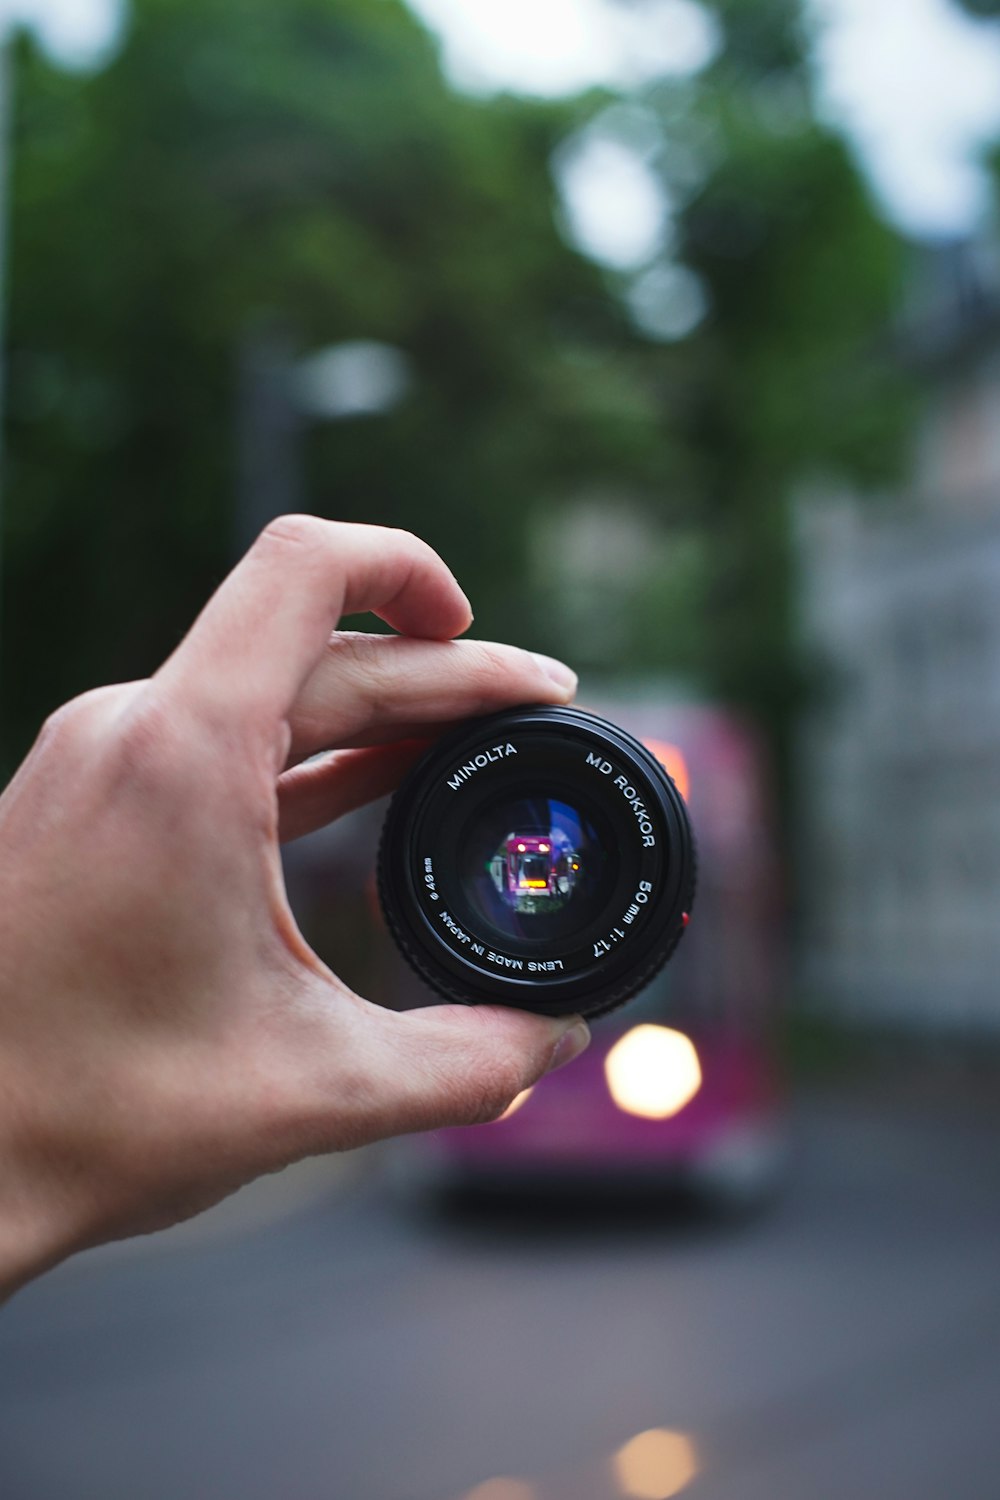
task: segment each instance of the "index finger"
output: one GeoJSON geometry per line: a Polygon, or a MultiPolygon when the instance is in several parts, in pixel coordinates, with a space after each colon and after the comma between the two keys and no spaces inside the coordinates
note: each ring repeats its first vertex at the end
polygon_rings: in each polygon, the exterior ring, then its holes
{"type": "Polygon", "coordinates": [[[382,527],[328,521],[309,516],[287,516],[271,523],[205,606],[188,635],[157,674],[160,683],[191,706],[216,716],[241,717],[248,714],[277,720],[287,715],[343,614],[371,610],[404,634],[445,641],[467,629],[472,619],[469,602],[446,565],[430,546],[408,532],[382,527]]]}

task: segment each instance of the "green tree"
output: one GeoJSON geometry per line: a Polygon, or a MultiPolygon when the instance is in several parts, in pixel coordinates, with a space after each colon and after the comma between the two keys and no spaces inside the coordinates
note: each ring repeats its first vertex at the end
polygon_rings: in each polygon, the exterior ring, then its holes
{"type": "Polygon", "coordinates": [[[795,679],[790,639],[788,494],[800,473],[821,465],[873,476],[891,467],[902,407],[897,383],[877,351],[890,312],[898,249],[871,209],[847,151],[813,116],[798,5],[792,0],[716,0],[725,46],[699,79],[651,84],[632,101],[660,135],[656,163],[677,210],[676,258],[701,280],[709,311],[700,327],[673,344],[642,338],[628,316],[629,278],[601,272],[561,239],[553,209],[552,153],[577,130],[599,127],[614,99],[598,92],[557,105],[461,98],[444,87],[431,41],[397,0],[137,0],[121,54],[95,77],[60,74],[26,40],[20,45],[12,254],[11,371],[3,688],[7,761],[12,761],[47,708],[92,682],[147,672],[173,643],[233,554],[237,356],[249,333],[270,319],[305,352],[348,338],[381,338],[405,350],[417,374],[412,396],[390,417],[318,428],[307,437],[307,503],[322,513],[410,526],[439,547],[471,590],[480,632],[587,657],[584,636],[563,631],[549,593],[563,531],[542,526],[587,495],[614,495],[660,539],[635,589],[581,589],[576,618],[614,621],[619,658],[652,671],[681,667],[765,717],[780,740],[787,727],[795,679]]]}
{"type": "MultiPolygon", "coordinates": [[[[566,126],[564,109],[458,98],[445,88],[430,40],[398,0],[244,0],[136,0],[128,36],[116,61],[93,78],[59,74],[25,41],[20,48],[12,257],[11,388],[5,710],[8,758],[48,707],[94,681],[147,672],[170,646],[230,559],[233,531],[236,368],[240,344],[261,319],[277,320],[304,351],[355,337],[384,339],[405,349],[418,373],[413,397],[393,417],[316,432],[309,440],[309,505],[333,515],[411,526],[437,545],[469,584],[483,628],[508,635],[523,595],[523,514],[553,472],[579,464],[559,423],[546,423],[541,389],[560,342],[627,342],[622,318],[594,268],[561,241],[553,216],[549,155],[566,126]]],[[[627,460],[625,446],[595,428],[579,446],[627,460]]]]}
{"type": "MultiPolygon", "coordinates": [[[[687,493],[661,497],[665,522],[684,522],[684,501],[701,544],[701,608],[693,613],[696,642],[686,646],[702,677],[727,699],[749,705],[784,754],[800,688],[795,658],[791,497],[804,476],[830,472],[863,482],[885,481],[896,471],[911,409],[911,388],[891,353],[891,328],[904,260],[903,245],[877,214],[844,141],[816,119],[810,87],[809,42],[797,0],[717,0],[713,7],[724,39],[716,60],[696,82],[665,82],[649,87],[637,101],[658,122],[662,142],[656,158],[667,191],[677,207],[675,241],[664,258],[695,273],[704,292],[708,315],[688,338],[661,348],[653,366],[674,440],[689,456],[687,493]]],[[[635,658],[658,650],[664,632],[646,628],[630,645],[635,658]]],[[[655,578],[639,626],[656,620],[655,578]]]]}

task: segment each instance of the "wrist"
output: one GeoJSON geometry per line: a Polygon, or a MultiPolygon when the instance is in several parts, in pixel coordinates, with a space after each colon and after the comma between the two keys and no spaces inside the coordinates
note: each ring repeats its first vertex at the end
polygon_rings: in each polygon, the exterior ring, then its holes
{"type": "Polygon", "coordinates": [[[74,1247],[57,1215],[25,1195],[18,1195],[12,1203],[6,1190],[0,1205],[0,1305],[28,1282],[56,1265],[72,1252],[74,1247]]]}
{"type": "Polygon", "coordinates": [[[87,1218],[71,1173],[61,1172],[46,1140],[32,1129],[29,1111],[19,1108],[13,1090],[6,1089],[0,1079],[0,1159],[4,1163],[0,1181],[0,1303],[33,1278],[45,1272],[88,1243],[87,1218]]]}

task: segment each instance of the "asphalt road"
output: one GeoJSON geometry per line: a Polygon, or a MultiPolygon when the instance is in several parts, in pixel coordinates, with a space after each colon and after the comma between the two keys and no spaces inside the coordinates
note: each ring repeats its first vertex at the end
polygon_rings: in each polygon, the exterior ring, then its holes
{"type": "Polygon", "coordinates": [[[737,1227],[682,1212],[625,1215],[601,1202],[582,1209],[444,1222],[394,1202],[378,1159],[334,1190],[320,1186],[270,1220],[139,1252],[85,1256],[20,1294],[0,1316],[0,1494],[4,1500],[592,1500],[676,1494],[732,1500],[996,1500],[1000,1495],[1000,1104],[917,1092],[890,1100],[874,1088],[810,1099],[799,1109],[797,1154],[785,1196],[773,1210],[737,1227]]]}

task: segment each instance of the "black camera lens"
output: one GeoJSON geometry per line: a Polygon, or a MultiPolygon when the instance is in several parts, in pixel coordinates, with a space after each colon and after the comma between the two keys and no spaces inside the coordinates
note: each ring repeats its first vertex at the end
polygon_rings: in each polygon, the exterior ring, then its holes
{"type": "Polygon", "coordinates": [[[472,1003],[498,1003],[555,1015],[577,1012],[592,1016],[620,1005],[643,988],[669,958],[687,923],[696,882],[694,844],[683,800],[663,767],[638,740],[611,724],[576,708],[528,707],[469,722],[434,746],[410,774],[393,799],[384,827],[379,856],[379,890],[388,925],[403,954],[421,977],[447,999],[472,1003]]]}

